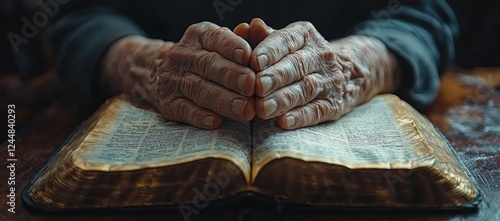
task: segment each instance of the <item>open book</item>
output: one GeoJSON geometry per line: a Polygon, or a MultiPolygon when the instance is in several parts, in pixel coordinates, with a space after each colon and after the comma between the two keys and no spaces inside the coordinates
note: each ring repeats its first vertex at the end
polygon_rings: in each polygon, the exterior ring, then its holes
{"type": "Polygon", "coordinates": [[[274,121],[256,119],[250,123],[239,123],[226,120],[218,130],[202,130],[183,124],[165,121],[155,111],[134,106],[124,95],[109,100],[84,124],[73,135],[24,191],[24,201],[33,206],[48,210],[143,207],[153,206],[160,207],[202,206],[213,201],[220,201],[244,194],[282,202],[286,205],[301,205],[315,207],[408,208],[469,208],[477,205],[479,191],[447,142],[425,117],[394,95],[379,95],[369,102],[358,107],[339,120],[291,131],[281,130],[274,121]]]}

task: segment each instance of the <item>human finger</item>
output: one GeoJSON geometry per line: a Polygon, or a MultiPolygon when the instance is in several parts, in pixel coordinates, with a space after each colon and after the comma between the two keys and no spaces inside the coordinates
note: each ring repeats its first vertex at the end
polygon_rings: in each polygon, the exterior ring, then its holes
{"type": "Polygon", "coordinates": [[[240,24],[236,26],[233,30],[234,33],[244,39],[248,42],[249,40],[250,35],[249,30],[250,25],[247,23],[240,23],[240,24]]]}
{"type": "Polygon", "coordinates": [[[337,120],[348,110],[345,106],[348,104],[339,100],[332,101],[327,99],[316,99],[302,106],[297,107],[282,115],[277,118],[277,121],[280,127],[286,130],[291,130],[304,127],[309,126],[315,125],[319,123],[331,120],[337,120]]]}
{"type": "Polygon", "coordinates": [[[316,98],[301,106],[298,106],[283,114],[278,117],[278,123],[281,128],[289,130],[309,126],[315,125],[322,122],[334,120],[337,120],[350,111],[356,106],[361,103],[366,102],[366,100],[360,98],[363,83],[365,82],[361,79],[354,79],[343,84],[337,85],[331,85],[325,84],[323,87],[325,91],[320,92],[316,98]],[[333,89],[338,92],[329,91],[328,89],[333,89]],[[339,88],[340,85],[343,89],[339,88]]]}
{"type": "Polygon", "coordinates": [[[255,94],[262,97],[268,95],[276,90],[299,80],[310,73],[319,72],[321,68],[320,60],[315,50],[308,48],[304,48],[286,56],[275,64],[256,74],[255,90],[255,94]]]}
{"type": "Polygon", "coordinates": [[[249,36],[248,40],[250,44],[251,47],[254,48],[274,31],[274,29],[266,25],[264,21],[262,19],[258,18],[253,18],[249,26],[249,36]]]}
{"type": "Polygon", "coordinates": [[[255,116],[254,106],[254,102],[252,97],[249,98],[233,92],[213,82],[206,80],[195,74],[188,73],[182,78],[179,89],[181,94],[195,103],[199,106],[213,111],[218,114],[231,119],[244,122],[250,121],[255,116]]]}
{"type": "Polygon", "coordinates": [[[324,91],[324,84],[322,81],[322,76],[319,74],[312,74],[306,76],[301,80],[282,88],[263,98],[256,98],[256,112],[259,117],[263,119],[269,119],[281,115],[298,106],[301,106],[316,98],[321,93],[324,91]]]}
{"type": "Polygon", "coordinates": [[[250,24],[246,23],[241,23],[237,26],[234,28],[233,32],[244,39],[250,44],[251,48],[254,48],[274,31],[271,27],[267,26],[263,20],[259,18],[253,18],[250,24]]]}
{"type": "Polygon", "coordinates": [[[250,96],[254,94],[255,80],[255,73],[250,68],[240,65],[225,58],[221,55],[215,52],[210,52],[203,50],[194,51],[186,50],[182,47],[176,47],[171,50],[171,54],[170,57],[172,62],[182,66],[185,71],[194,73],[204,78],[217,83],[231,90],[239,93],[245,96],[250,96]]]}
{"type": "Polygon", "coordinates": [[[209,110],[200,107],[190,100],[185,98],[180,97],[173,100],[165,99],[160,105],[162,114],[166,121],[173,121],[186,123],[199,128],[206,129],[215,129],[221,126],[222,120],[221,116],[209,110]]]}
{"type": "Polygon", "coordinates": [[[185,35],[187,39],[193,43],[193,41],[199,43],[203,49],[209,51],[216,52],[220,54],[227,59],[236,62],[245,66],[249,65],[248,64],[250,55],[252,50],[248,42],[225,27],[220,27],[212,23],[208,22],[202,22],[190,26],[186,31],[185,35]]]}
{"type": "Polygon", "coordinates": [[[250,67],[254,70],[262,70],[274,64],[287,55],[295,52],[305,46],[306,42],[306,38],[310,35],[309,31],[314,28],[310,22],[295,22],[282,29],[274,31],[254,48],[250,61],[250,67]]]}

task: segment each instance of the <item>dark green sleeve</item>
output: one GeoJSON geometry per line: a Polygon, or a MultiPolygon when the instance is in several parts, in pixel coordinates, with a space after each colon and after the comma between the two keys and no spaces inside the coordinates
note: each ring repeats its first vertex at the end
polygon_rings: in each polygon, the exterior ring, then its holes
{"type": "Polygon", "coordinates": [[[100,97],[102,95],[98,95],[97,80],[101,60],[109,46],[118,39],[130,35],[146,35],[143,31],[131,21],[111,9],[104,7],[95,7],[68,13],[60,18],[48,28],[47,32],[55,51],[55,55],[56,69],[65,87],[70,87],[74,96],[87,99],[100,97]]]}
{"type": "Polygon", "coordinates": [[[385,43],[387,47],[397,55],[402,68],[401,85],[396,94],[416,108],[422,110],[433,101],[439,88],[440,83],[439,76],[450,64],[454,58],[454,41],[458,33],[458,24],[453,12],[444,0],[423,0],[421,1],[400,1],[394,1],[392,5],[388,4],[386,8],[371,12],[373,19],[365,21],[359,25],[354,29],[356,34],[364,35],[374,37],[385,43]]]}

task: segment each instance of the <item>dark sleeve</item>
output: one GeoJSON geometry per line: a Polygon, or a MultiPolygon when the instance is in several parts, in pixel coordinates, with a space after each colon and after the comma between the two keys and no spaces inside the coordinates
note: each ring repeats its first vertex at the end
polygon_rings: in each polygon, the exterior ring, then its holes
{"type": "Polygon", "coordinates": [[[47,33],[55,51],[55,61],[56,69],[65,87],[71,88],[71,92],[78,98],[90,99],[100,97],[97,82],[101,61],[106,51],[111,44],[118,39],[130,35],[141,35],[146,36],[144,32],[130,20],[111,9],[106,7],[94,7],[81,10],[77,10],[64,15],[48,27],[47,33]]]}
{"type": "Polygon", "coordinates": [[[444,0],[424,0],[420,1],[395,1],[387,5],[387,7],[371,13],[373,19],[365,21],[355,28],[355,34],[364,35],[374,37],[384,42],[389,49],[395,53],[402,68],[401,84],[396,94],[416,108],[422,110],[433,101],[439,88],[440,83],[439,76],[450,64],[454,58],[454,41],[458,33],[458,25],[454,13],[444,0]]]}

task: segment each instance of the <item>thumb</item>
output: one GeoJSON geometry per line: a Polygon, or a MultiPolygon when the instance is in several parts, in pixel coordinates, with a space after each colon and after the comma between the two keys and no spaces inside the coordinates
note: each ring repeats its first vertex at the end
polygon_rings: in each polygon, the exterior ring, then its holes
{"type": "Polygon", "coordinates": [[[250,32],[249,34],[250,29],[250,25],[247,23],[240,23],[240,24],[236,26],[233,30],[234,33],[242,38],[248,42],[249,42],[250,38],[250,32]]]}
{"type": "Polygon", "coordinates": [[[274,31],[271,27],[267,26],[263,20],[259,18],[253,18],[249,26],[249,40],[248,40],[252,48],[254,48],[274,31]]]}

